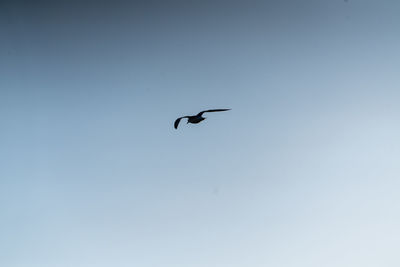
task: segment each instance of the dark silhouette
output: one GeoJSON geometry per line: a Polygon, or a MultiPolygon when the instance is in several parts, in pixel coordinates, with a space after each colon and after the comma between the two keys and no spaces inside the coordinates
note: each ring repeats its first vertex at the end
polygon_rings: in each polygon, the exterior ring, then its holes
{"type": "Polygon", "coordinates": [[[211,110],[207,110],[199,112],[197,115],[191,116],[184,116],[177,119],[176,120],[174,124],[174,128],[177,129],[180,121],[182,118],[186,118],[188,119],[187,122],[188,123],[196,124],[202,121],[207,118],[202,117],[203,113],[208,112],[214,112],[227,111],[231,109],[213,109],[211,110]]]}

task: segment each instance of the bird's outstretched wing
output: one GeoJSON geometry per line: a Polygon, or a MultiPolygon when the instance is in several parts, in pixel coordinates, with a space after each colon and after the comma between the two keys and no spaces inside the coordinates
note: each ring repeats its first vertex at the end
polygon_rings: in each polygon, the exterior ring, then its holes
{"type": "Polygon", "coordinates": [[[175,120],[174,124],[174,128],[177,129],[180,121],[182,118],[179,118],[175,120]]]}
{"type": "Polygon", "coordinates": [[[209,110],[202,111],[197,114],[197,116],[201,116],[204,114],[202,113],[209,112],[216,112],[227,111],[231,109],[211,109],[209,110]]]}
{"type": "Polygon", "coordinates": [[[184,117],[177,118],[174,123],[174,128],[177,129],[181,119],[184,118],[188,118],[188,116],[184,116],[184,117]]]}

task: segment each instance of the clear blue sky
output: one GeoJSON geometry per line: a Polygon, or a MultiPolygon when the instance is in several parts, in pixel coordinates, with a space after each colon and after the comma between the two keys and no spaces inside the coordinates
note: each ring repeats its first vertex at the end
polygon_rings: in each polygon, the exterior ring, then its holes
{"type": "Polygon", "coordinates": [[[0,1],[0,267],[103,267],[107,266],[174,267],[333,267],[399,267],[400,215],[400,2],[396,0],[371,0],[195,1],[74,1],[0,1]],[[173,128],[175,118],[209,108],[232,108],[230,112],[208,114],[208,119],[197,125],[182,124],[178,131],[173,128]]]}

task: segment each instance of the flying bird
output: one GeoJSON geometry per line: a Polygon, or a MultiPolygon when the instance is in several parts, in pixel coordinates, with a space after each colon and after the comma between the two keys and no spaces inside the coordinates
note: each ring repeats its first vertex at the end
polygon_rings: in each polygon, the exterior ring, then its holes
{"type": "Polygon", "coordinates": [[[216,112],[227,111],[231,109],[210,109],[212,110],[207,110],[199,112],[197,115],[189,116],[184,116],[176,119],[174,123],[174,128],[177,129],[181,119],[183,118],[187,118],[188,119],[187,122],[188,123],[196,124],[202,121],[207,118],[202,116],[204,113],[209,112],[216,112]]]}

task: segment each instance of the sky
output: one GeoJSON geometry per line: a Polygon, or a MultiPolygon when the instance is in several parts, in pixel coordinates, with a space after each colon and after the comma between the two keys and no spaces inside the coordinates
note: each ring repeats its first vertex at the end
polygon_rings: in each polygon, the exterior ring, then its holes
{"type": "Polygon", "coordinates": [[[0,1],[0,267],[103,267],[107,266],[174,267],[266,267],[399,266],[400,218],[400,76],[400,2],[396,0],[168,1],[0,1]],[[182,123],[176,131],[172,126],[175,118],[211,108],[232,108],[227,112],[205,114],[206,120],[197,125],[182,123]]]}

